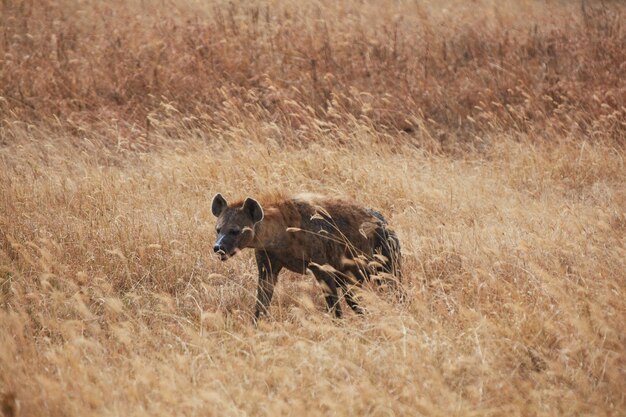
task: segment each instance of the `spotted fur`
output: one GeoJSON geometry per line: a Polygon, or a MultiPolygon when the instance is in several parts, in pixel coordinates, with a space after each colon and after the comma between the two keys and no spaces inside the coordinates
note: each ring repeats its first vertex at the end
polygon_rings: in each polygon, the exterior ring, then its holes
{"type": "Polygon", "coordinates": [[[372,276],[391,275],[400,278],[400,249],[398,237],[388,226],[387,221],[379,212],[365,208],[346,200],[312,194],[303,194],[292,197],[270,196],[258,201],[250,198],[229,205],[219,193],[214,197],[212,208],[214,215],[218,216],[216,227],[218,234],[214,249],[223,261],[245,248],[254,248],[259,274],[259,278],[255,318],[267,313],[278,276],[283,268],[302,274],[311,272],[325,290],[327,308],[340,318],[342,314],[339,299],[339,290],[343,291],[348,304],[355,312],[362,313],[351,288],[372,276]]]}

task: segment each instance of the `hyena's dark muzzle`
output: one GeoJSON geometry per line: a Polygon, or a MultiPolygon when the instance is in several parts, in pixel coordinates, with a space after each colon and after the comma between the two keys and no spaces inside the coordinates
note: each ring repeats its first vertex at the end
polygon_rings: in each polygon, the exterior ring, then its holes
{"type": "Polygon", "coordinates": [[[233,236],[229,235],[219,235],[217,238],[213,248],[214,252],[220,256],[220,260],[224,261],[233,256],[237,253],[239,249],[233,236]]]}
{"type": "Polygon", "coordinates": [[[238,250],[245,248],[248,243],[252,240],[252,230],[248,227],[244,227],[243,230],[231,230],[227,233],[218,234],[216,241],[213,248],[214,252],[220,256],[220,260],[224,261],[237,254],[238,250]]]}

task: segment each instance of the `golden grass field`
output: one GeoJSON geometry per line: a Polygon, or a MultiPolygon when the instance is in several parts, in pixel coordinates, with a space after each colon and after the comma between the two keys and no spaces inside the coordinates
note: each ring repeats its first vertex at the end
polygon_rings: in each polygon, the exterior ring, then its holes
{"type": "Polygon", "coordinates": [[[626,27],[626,7],[621,2],[497,1],[325,1],[210,2],[197,0],[31,1],[5,0],[0,6],[0,412],[6,416],[558,416],[626,416],[626,27]],[[209,202],[217,191],[230,200],[279,191],[289,193],[308,191],[345,196],[384,213],[400,238],[403,250],[403,297],[367,286],[361,293],[367,314],[334,320],[325,312],[322,292],[311,277],[282,272],[268,318],[252,326],[257,270],[250,250],[222,263],[211,252],[215,234],[209,202]]]}

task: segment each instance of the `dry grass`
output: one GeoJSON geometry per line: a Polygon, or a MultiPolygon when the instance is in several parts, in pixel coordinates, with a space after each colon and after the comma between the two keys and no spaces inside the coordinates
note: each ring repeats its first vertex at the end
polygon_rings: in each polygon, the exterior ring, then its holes
{"type": "Polygon", "coordinates": [[[8,1],[0,5],[0,252],[0,411],[8,416],[69,415],[444,415],[624,415],[626,409],[626,244],[625,90],[624,6],[619,3],[503,2],[394,2],[384,5],[321,1],[298,6],[293,0],[248,4],[174,0],[92,3],[66,0],[34,2],[8,1]],[[251,323],[257,277],[251,252],[222,263],[211,255],[214,233],[209,199],[218,190],[231,199],[273,191],[299,192],[305,190],[348,196],[387,214],[403,244],[406,301],[399,303],[393,295],[363,292],[368,315],[336,321],[324,313],[322,295],[311,278],[283,273],[272,305],[270,318],[254,328],[251,323]]]}
{"type": "Polygon", "coordinates": [[[475,1],[447,0],[443,2],[394,1],[383,5],[344,1],[320,1],[302,5],[292,0],[282,0],[272,3],[180,1],[117,0],[95,5],[74,0],[41,1],[7,0],[0,5],[1,53],[0,94],[3,98],[0,110],[31,121],[56,116],[64,126],[77,129],[101,120],[108,129],[113,118],[145,127],[166,108],[176,108],[186,115],[188,126],[229,125],[247,115],[301,130],[314,128],[314,119],[341,126],[353,118],[383,128],[415,132],[427,129],[445,138],[450,127],[460,131],[464,139],[472,139],[472,132],[508,128],[525,131],[542,131],[547,127],[563,132],[574,132],[600,138],[624,136],[626,56],[623,22],[626,14],[622,3],[506,1],[475,1]]]}

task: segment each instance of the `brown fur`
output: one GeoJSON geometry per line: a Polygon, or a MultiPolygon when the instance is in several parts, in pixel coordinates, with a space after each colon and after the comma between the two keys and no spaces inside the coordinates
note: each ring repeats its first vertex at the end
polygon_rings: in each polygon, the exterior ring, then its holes
{"type": "MultiPolygon", "coordinates": [[[[397,265],[399,254],[399,248],[396,236],[386,225],[381,215],[347,200],[311,194],[302,194],[290,198],[274,195],[264,198],[259,202],[249,199],[231,204],[226,208],[220,207],[214,212],[218,217],[217,227],[220,231],[215,250],[225,259],[245,247],[255,249],[259,276],[259,284],[255,317],[267,311],[278,275],[283,268],[303,274],[310,270],[327,291],[326,298],[329,309],[335,312],[336,316],[341,316],[341,309],[338,302],[338,288],[342,289],[351,308],[358,312],[362,312],[352,294],[351,287],[369,276],[373,266],[391,273],[398,273],[397,265]],[[262,219],[255,223],[250,219],[249,210],[254,210],[262,207],[262,219]]],[[[218,194],[220,202],[226,203],[218,194]]]]}

